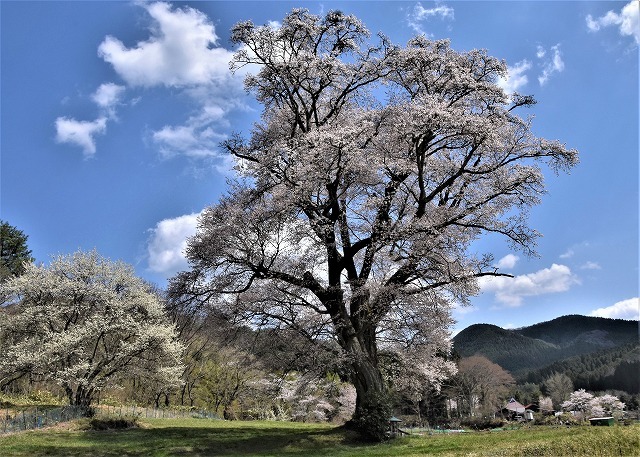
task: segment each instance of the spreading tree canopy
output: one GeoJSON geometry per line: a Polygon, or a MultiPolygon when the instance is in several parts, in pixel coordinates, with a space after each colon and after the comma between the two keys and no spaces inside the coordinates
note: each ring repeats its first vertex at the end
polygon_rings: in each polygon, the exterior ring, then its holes
{"type": "Polygon", "coordinates": [[[182,346],[177,340],[175,330],[166,317],[161,301],[148,285],[135,276],[130,266],[103,258],[94,251],[58,257],[48,266],[28,265],[23,275],[11,279],[0,285],[0,296],[5,297],[9,304],[0,314],[0,387],[24,375],[29,375],[31,380],[54,382],[64,389],[71,405],[89,406],[94,397],[102,388],[120,386],[123,380],[138,375],[164,386],[176,386],[180,383],[182,346]]]}
{"type": "Polygon", "coordinates": [[[380,370],[379,351],[395,352],[411,369],[419,368],[434,383],[451,373],[453,366],[437,356],[449,350],[450,308],[478,291],[477,277],[499,274],[490,255],[476,254],[469,246],[483,234],[499,234],[527,253],[532,253],[538,233],[526,224],[527,211],[544,193],[542,167],[566,171],[577,163],[577,152],[558,143],[533,136],[529,122],[516,112],[535,103],[533,97],[505,93],[496,82],[507,73],[506,64],[482,51],[456,52],[447,40],[432,41],[423,36],[414,37],[406,46],[396,46],[381,34],[372,46],[368,30],[356,17],[333,11],[322,17],[294,8],[278,27],[242,22],[233,27],[232,40],[239,45],[231,67],[249,72],[244,84],[265,107],[260,121],[246,140],[238,134],[223,144],[236,159],[240,175],[224,198],[204,212],[187,250],[192,269],[174,278],[173,289],[216,304],[219,308],[256,326],[287,327],[313,340],[334,340],[358,394],[354,423],[371,436],[382,438],[390,412],[387,405],[387,383],[380,370]]]}

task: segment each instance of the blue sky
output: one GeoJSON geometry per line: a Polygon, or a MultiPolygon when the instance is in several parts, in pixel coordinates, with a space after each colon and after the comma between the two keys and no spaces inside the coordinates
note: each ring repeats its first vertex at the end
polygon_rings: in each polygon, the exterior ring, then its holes
{"type": "Polygon", "coordinates": [[[261,109],[243,90],[241,76],[228,73],[228,61],[233,52],[228,33],[235,22],[250,19],[259,24],[281,20],[292,7],[304,6],[317,15],[335,8],[359,17],[373,34],[382,32],[401,45],[418,32],[436,39],[449,38],[453,48],[462,51],[483,47],[509,64],[509,79],[501,82],[506,89],[536,96],[533,130],[539,136],[560,141],[581,152],[581,164],[569,175],[547,175],[548,196],[530,214],[531,225],[545,235],[538,243],[539,258],[528,258],[498,239],[488,238],[477,243],[477,249],[492,252],[500,266],[515,278],[482,283],[482,293],[472,299],[472,306],[454,311],[458,330],[479,321],[507,327],[524,326],[570,313],[638,319],[638,49],[640,41],[639,2],[424,2],[154,2],[1,1],[0,217],[25,232],[37,262],[48,262],[53,255],[93,249],[108,257],[132,263],[139,275],[160,285],[186,265],[181,253],[185,238],[193,233],[197,214],[224,193],[232,169],[217,145],[233,132],[249,132],[261,109]]]}

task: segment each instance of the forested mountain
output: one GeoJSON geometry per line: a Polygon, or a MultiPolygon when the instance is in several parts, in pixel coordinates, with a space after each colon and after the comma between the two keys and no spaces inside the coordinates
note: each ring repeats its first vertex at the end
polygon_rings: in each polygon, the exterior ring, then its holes
{"type": "Polygon", "coordinates": [[[592,391],[601,391],[609,389],[622,390],[634,394],[640,393],[640,346],[636,343],[629,343],[617,347],[579,356],[568,358],[551,364],[543,368],[531,371],[522,376],[522,380],[538,384],[542,383],[554,373],[563,373],[571,378],[576,389],[581,388],[592,391]]]}
{"type": "MultiPolygon", "coordinates": [[[[600,349],[638,341],[638,321],[592,317],[577,315],[568,315],[553,320],[514,330],[518,334],[531,338],[538,339],[567,348],[574,346],[587,346],[600,349]]],[[[585,348],[584,352],[591,352],[585,348]]]]}
{"type": "Polygon", "coordinates": [[[618,389],[636,393],[640,391],[639,382],[640,356],[638,338],[638,321],[570,315],[520,329],[506,330],[494,325],[484,324],[472,325],[454,337],[454,347],[459,356],[483,355],[510,372],[519,380],[539,383],[554,372],[566,373],[574,382],[576,388],[583,388],[591,390],[618,389]]]}
{"type": "Polygon", "coordinates": [[[514,374],[521,370],[544,366],[562,357],[553,358],[553,354],[557,354],[559,349],[557,345],[538,339],[529,338],[520,334],[513,330],[506,330],[494,325],[486,324],[475,324],[460,332],[454,339],[454,348],[460,356],[465,357],[476,355],[482,355],[514,374]]]}

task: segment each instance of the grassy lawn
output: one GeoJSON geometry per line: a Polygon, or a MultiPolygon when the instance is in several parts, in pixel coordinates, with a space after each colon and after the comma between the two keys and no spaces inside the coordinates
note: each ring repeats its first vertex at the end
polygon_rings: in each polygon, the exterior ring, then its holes
{"type": "Polygon", "coordinates": [[[141,421],[144,427],[135,429],[102,431],[83,431],[73,423],[46,430],[24,432],[0,437],[0,456],[89,456],[94,457],[123,456],[285,456],[378,457],[438,455],[499,456],[550,456],[564,455],[605,456],[640,456],[640,426],[552,428],[544,427],[507,431],[405,437],[381,444],[360,442],[355,435],[328,425],[279,422],[230,422],[199,419],[149,419],[141,421]]]}

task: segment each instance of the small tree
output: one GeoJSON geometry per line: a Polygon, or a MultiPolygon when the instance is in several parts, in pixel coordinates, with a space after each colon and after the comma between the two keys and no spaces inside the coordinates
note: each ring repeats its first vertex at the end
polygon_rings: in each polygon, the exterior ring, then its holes
{"type": "Polygon", "coordinates": [[[241,397],[247,395],[250,389],[250,384],[258,380],[264,373],[260,370],[260,366],[253,356],[235,348],[227,347],[204,354],[202,359],[194,371],[194,376],[198,378],[198,382],[195,388],[195,394],[207,407],[220,414],[226,419],[235,419],[236,415],[233,410],[233,403],[241,397]]]}
{"type": "Polygon", "coordinates": [[[585,391],[585,389],[580,389],[572,393],[571,393],[568,400],[562,403],[561,407],[565,410],[577,412],[581,415],[583,419],[590,414],[593,404],[592,402],[594,398],[593,394],[585,391]]]}
{"type": "Polygon", "coordinates": [[[21,231],[15,227],[4,221],[0,220],[0,283],[13,276],[17,276],[21,274],[25,271],[25,265],[34,261],[31,255],[31,250],[28,249],[27,242],[28,237],[21,231]]]}
{"type": "Polygon", "coordinates": [[[568,399],[574,388],[572,380],[564,373],[555,373],[545,380],[544,384],[546,392],[551,398],[555,407],[560,408],[563,401],[568,399]]]}
{"type": "Polygon", "coordinates": [[[473,356],[459,360],[458,372],[452,379],[454,390],[467,405],[467,410],[470,416],[475,416],[476,404],[488,411],[495,411],[502,403],[503,398],[507,395],[509,387],[515,383],[514,379],[511,374],[495,363],[483,356],[473,356]]]}
{"type": "Polygon", "coordinates": [[[594,397],[590,403],[591,414],[597,417],[612,416],[619,420],[622,416],[625,408],[625,403],[621,402],[619,398],[610,394],[606,394],[599,397],[594,397]]]}
{"type": "Polygon", "coordinates": [[[71,404],[88,407],[98,391],[106,387],[118,387],[126,377],[139,376],[153,379],[153,383],[177,387],[182,370],[181,361],[182,345],[177,342],[174,328],[168,322],[160,300],[143,281],[135,276],[131,267],[122,263],[114,263],[93,252],[58,257],[48,267],[29,265],[22,276],[12,278],[0,286],[0,292],[10,300],[10,310],[0,315],[0,334],[4,335],[5,340],[0,348],[0,385],[27,373],[36,381],[53,381],[64,389],[71,404]]]}
{"type": "Polygon", "coordinates": [[[551,398],[552,397],[544,396],[540,396],[538,400],[539,408],[540,412],[550,414],[553,410],[553,402],[551,398]]]}
{"type": "Polygon", "coordinates": [[[525,382],[525,384],[517,386],[515,394],[516,399],[525,405],[537,402],[542,394],[540,388],[537,384],[525,382]]]}

